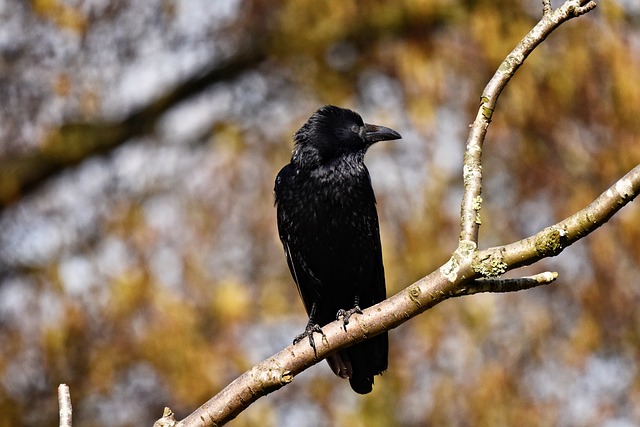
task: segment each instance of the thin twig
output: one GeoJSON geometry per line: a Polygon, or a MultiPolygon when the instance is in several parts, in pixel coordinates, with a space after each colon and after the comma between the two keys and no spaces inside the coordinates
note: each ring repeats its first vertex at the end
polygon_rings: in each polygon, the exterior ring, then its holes
{"type": "Polygon", "coordinates": [[[59,427],[72,427],[72,406],[69,387],[65,384],[60,384],[58,388],[59,415],[59,427]]]}
{"type": "Polygon", "coordinates": [[[153,427],[174,427],[176,424],[175,415],[172,410],[168,407],[165,407],[163,413],[163,417],[158,420],[154,422],[153,427]]]}
{"type": "Polygon", "coordinates": [[[544,272],[531,276],[518,278],[500,279],[479,279],[472,282],[468,287],[460,289],[459,295],[470,295],[478,293],[499,293],[514,292],[529,289],[543,285],[547,285],[555,281],[558,277],[558,272],[544,272]]]}

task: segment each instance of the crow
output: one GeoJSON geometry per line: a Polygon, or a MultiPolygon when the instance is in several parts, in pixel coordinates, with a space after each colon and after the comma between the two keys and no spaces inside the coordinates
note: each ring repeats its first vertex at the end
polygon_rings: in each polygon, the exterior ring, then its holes
{"type": "MultiPolygon", "coordinates": [[[[283,167],[277,176],[274,189],[279,236],[283,245],[288,266],[309,318],[305,332],[296,337],[295,343],[307,336],[315,352],[314,332],[322,333],[321,327],[338,318],[342,318],[345,330],[350,316],[385,299],[386,293],[376,202],[368,170],[363,161],[368,147],[379,141],[400,139],[401,135],[393,130],[379,125],[365,124],[359,114],[348,109],[327,105],[317,110],[294,135],[294,147],[290,163],[283,167]]],[[[364,394],[371,392],[375,376],[386,370],[388,363],[388,336],[386,332],[326,357],[335,375],[348,379],[354,392],[364,394]]]]}

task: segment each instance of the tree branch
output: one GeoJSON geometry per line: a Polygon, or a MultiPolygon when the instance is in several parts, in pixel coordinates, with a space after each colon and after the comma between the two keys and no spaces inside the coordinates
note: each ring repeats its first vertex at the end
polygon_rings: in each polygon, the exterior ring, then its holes
{"type": "Polygon", "coordinates": [[[72,406],[69,387],[65,384],[60,384],[58,388],[59,415],[59,427],[72,427],[72,406]]]}
{"type": "Polygon", "coordinates": [[[603,224],[613,215],[637,196],[640,189],[640,166],[637,166],[608,189],[587,207],[566,219],[530,237],[508,245],[476,251],[475,244],[463,241],[448,262],[435,271],[382,302],[363,311],[362,315],[352,315],[347,332],[343,330],[343,321],[335,321],[323,327],[324,335],[321,341],[316,340],[317,358],[306,340],[290,346],[253,367],[235,380],[219,393],[179,423],[179,427],[186,427],[222,425],[235,417],[257,399],[291,382],[297,374],[320,361],[331,353],[398,326],[448,298],[483,292],[510,292],[552,283],[557,277],[557,273],[548,272],[525,278],[515,279],[481,279],[491,277],[560,253],[563,248],[586,236],[603,224]]]}
{"type": "Polygon", "coordinates": [[[469,295],[486,292],[499,293],[512,292],[530,289],[542,285],[547,285],[555,281],[558,276],[558,272],[545,272],[531,276],[519,278],[507,279],[480,279],[473,281],[467,288],[461,288],[457,291],[455,296],[464,295],[469,295]]]}
{"type": "Polygon", "coordinates": [[[571,18],[577,17],[595,8],[597,4],[593,1],[575,0],[566,1],[558,10],[553,11],[550,4],[550,0],[544,0],[543,5],[543,17],[538,23],[521,41],[504,60],[483,91],[480,107],[473,123],[468,137],[463,169],[463,175],[464,191],[461,206],[461,227],[460,240],[468,240],[477,244],[480,224],[480,213],[482,202],[481,192],[482,188],[482,175],[481,160],[482,146],[498,99],[502,91],[507,84],[532,51],[557,27],[571,18]]]}
{"type": "Polygon", "coordinates": [[[541,259],[558,255],[563,249],[579,240],[594,231],[606,222],[625,205],[637,197],[640,187],[640,165],[638,165],[603,193],[587,207],[556,224],[546,228],[535,235],[507,245],[478,252],[476,257],[484,265],[507,265],[511,269],[531,264],[541,259]]]}
{"type": "Polygon", "coordinates": [[[633,169],[583,210],[533,236],[511,244],[478,251],[479,212],[481,205],[481,155],[482,145],[499,95],[517,69],[531,52],[560,24],[595,7],[595,3],[576,0],[569,0],[554,12],[548,1],[543,1],[543,18],[506,58],[485,89],[479,111],[468,138],[464,167],[464,194],[461,206],[461,231],[459,245],[447,263],[398,293],[352,317],[348,329],[344,332],[342,320],[323,326],[323,339],[316,342],[317,355],[305,340],[288,347],[244,373],[198,409],[176,425],[183,427],[223,425],[259,398],[290,383],[296,375],[334,352],[396,327],[448,298],[482,292],[511,292],[551,283],[557,278],[557,273],[548,272],[519,279],[497,279],[502,273],[559,254],[565,247],[584,237],[606,222],[611,216],[636,197],[640,188],[640,166],[633,169]]]}

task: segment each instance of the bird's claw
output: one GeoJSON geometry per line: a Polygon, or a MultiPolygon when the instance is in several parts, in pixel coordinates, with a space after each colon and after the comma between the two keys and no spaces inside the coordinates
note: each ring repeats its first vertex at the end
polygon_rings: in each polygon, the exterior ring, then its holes
{"type": "Polygon", "coordinates": [[[320,333],[324,337],[325,335],[320,326],[314,323],[309,323],[306,327],[304,332],[296,336],[293,341],[293,344],[296,344],[306,337],[308,337],[309,343],[311,347],[312,347],[314,351],[314,355],[317,356],[317,351],[314,338],[313,337],[313,332],[320,333]]]}
{"type": "Polygon", "coordinates": [[[354,314],[362,314],[362,312],[361,308],[357,305],[354,306],[354,307],[348,310],[340,309],[338,311],[336,315],[336,320],[343,319],[343,328],[346,333],[346,326],[348,325],[350,317],[354,314]]]}

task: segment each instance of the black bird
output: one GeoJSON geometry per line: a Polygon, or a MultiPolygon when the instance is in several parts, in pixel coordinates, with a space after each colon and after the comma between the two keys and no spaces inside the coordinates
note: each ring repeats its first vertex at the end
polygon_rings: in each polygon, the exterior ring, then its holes
{"type": "MultiPolygon", "coordinates": [[[[306,329],[294,342],[307,337],[314,348],[313,332],[321,332],[321,327],[342,316],[345,328],[350,316],[385,299],[386,291],[376,204],[369,173],[364,163],[364,157],[368,148],[377,141],[400,139],[400,134],[386,127],[364,123],[360,115],[353,111],[329,105],[318,109],[294,135],[295,145],[290,163],[279,172],[274,187],[279,232],[289,268],[309,317],[306,329]]],[[[331,355],[326,359],[335,374],[343,378],[349,378],[352,389],[361,394],[370,393],[376,375],[387,369],[388,349],[388,336],[386,332],[331,355]]]]}

